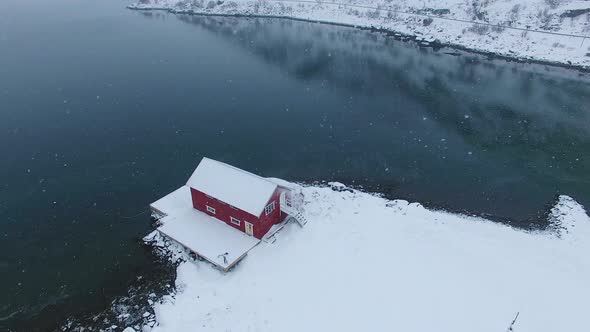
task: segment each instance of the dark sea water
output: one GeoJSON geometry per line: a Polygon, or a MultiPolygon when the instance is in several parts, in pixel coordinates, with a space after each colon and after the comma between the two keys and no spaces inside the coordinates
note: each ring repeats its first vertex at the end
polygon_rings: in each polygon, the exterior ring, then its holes
{"type": "Polygon", "coordinates": [[[503,61],[443,48],[435,50],[373,32],[287,20],[177,16],[161,12],[138,12],[125,9],[126,1],[54,0],[1,0],[0,5],[0,287],[0,329],[48,329],[68,316],[98,312],[140,275],[153,275],[151,260],[137,240],[151,229],[146,205],[183,184],[204,155],[263,175],[303,182],[335,180],[393,197],[417,201],[427,206],[485,216],[521,227],[543,224],[543,215],[559,193],[568,195],[590,207],[590,76],[571,70],[503,61]]]}

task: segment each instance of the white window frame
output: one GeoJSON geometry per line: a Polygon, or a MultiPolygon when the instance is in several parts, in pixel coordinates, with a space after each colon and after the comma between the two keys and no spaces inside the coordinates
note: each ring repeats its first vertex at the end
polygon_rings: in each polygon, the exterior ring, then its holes
{"type": "Polygon", "coordinates": [[[206,205],[206,208],[207,212],[214,214],[216,214],[216,209],[208,205],[206,205]]]}
{"type": "Polygon", "coordinates": [[[241,225],[241,221],[235,218],[230,216],[230,222],[234,225],[239,226],[241,225]]]}
{"type": "Polygon", "coordinates": [[[265,214],[268,216],[270,214],[275,210],[276,206],[274,199],[271,203],[266,206],[264,210],[265,210],[265,214]]]}

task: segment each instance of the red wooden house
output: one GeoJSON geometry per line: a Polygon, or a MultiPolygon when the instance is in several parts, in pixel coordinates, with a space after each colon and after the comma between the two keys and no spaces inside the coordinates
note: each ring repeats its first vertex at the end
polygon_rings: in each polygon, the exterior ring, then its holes
{"type": "Polygon", "coordinates": [[[256,238],[261,239],[270,229],[274,224],[278,224],[286,218],[287,214],[281,210],[281,201],[289,200],[290,190],[267,179],[215,160],[204,157],[186,184],[190,189],[193,207],[198,210],[208,215],[224,222],[228,225],[256,238]]]}
{"type": "Polygon", "coordinates": [[[153,214],[159,221],[158,234],[167,237],[188,249],[197,256],[206,260],[225,271],[229,270],[262,240],[273,244],[276,239],[274,236],[291,218],[303,227],[307,221],[302,213],[303,195],[296,186],[280,179],[267,179],[214,160],[203,158],[186,184],[150,205],[153,214]]]}

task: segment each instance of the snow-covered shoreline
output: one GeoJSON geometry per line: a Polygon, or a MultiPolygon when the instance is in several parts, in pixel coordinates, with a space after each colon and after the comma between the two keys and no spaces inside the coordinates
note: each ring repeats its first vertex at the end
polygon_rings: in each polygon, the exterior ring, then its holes
{"type": "Polygon", "coordinates": [[[513,0],[508,1],[480,0],[465,1],[461,0],[431,1],[422,2],[418,5],[410,1],[370,0],[346,0],[339,2],[289,0],[244,0],[222,1],[188,0],[143,0],[128,6],[132,9],[145,10],[167,10],[175,13],[207,15],[271,17],[285,18],[382,30],[405,36],[410,36],[425,44],[435,43],[452,47],[519,60],[574,67],[585,70],[590,70],[590,42],[584,39],[590,32],[590,2],[581,0],[531,0],[524,4],[513,0]]]}
{"type": "MultiPolygon", "coordinates": [[[[567,196],[561,196],[548,216],[553,226],[545,231],[524,231],[483,219],[425,209],[420,204],[399,200],[388,200],[377,195],[334,187],[304,186],[305,201],[304,212],[310,223],[302,229],[291,223],[278,234],[276,243],[262,243],[229,273],[223,273],[205,262],[192,260],[179,246],[169,245],[169,253],[174,260],[184,258],[177,270],[176,291],[153,305],[156,321],[153,327],[143,327],[144,331],[187,331],[195,329],[213,331],[318,331],[329,330],[348,331],[371,330],[435,331],[505,331],[518,312],[519,316],[514,326],[514,331],[582,331],[587,325],[585,304],[590,296],[590,258],[590,219],[582,206],[567,196]]],[[[145,238],[162,247],[156,233],[145,238]]]]}

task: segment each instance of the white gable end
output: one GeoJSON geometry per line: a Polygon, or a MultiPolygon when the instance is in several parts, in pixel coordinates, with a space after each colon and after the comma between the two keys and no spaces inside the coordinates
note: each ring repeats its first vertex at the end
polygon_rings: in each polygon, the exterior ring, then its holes
{"type": "Polygon", "coordinates": [[[191,187],[219,200],[249,213],[255,216],[260,216],[270,198],[277,188],[276,184],[264,178],[218,161],[207,158],[203,158],[194,172],[187,182],[187,186],[191,187]]]}

